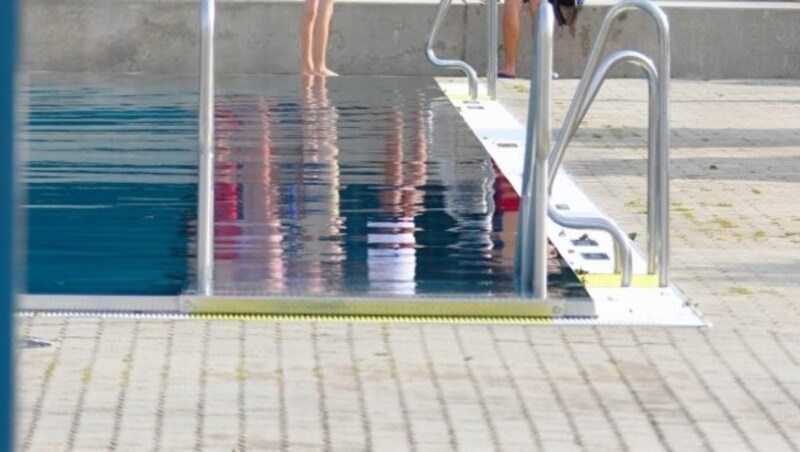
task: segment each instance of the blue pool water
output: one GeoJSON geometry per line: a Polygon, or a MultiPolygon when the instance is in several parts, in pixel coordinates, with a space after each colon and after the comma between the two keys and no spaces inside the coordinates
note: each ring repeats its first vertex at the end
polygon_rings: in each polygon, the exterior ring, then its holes
{"type": "MultiPolygon", "coordinates": [[[[219,81],[216,103],[216,153],[215,291],[219,294],[278,295],[282,294],[415,296],[443,294],[509,296],[513,295],[513,254],[517,200],[506,181],[498,175],[477,140],[431,78],[343,77],[328,80],[291,77],[229,77],[219,81]]],[[[163,76],[79,77],[49,74],[33,76],[28,92],[26,187],[28,292],[50,294],[176,294],[193,289],[196,212],[197,101],[195,79],[163,76]]],[[[584,296],[576,279],[558,259],[551,260],[552,296],[584,296]]]]}

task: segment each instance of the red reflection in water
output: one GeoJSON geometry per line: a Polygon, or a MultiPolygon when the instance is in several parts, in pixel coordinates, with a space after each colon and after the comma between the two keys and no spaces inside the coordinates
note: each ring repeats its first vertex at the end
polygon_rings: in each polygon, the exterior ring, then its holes
{"type": "Polygon", "coordinates": [[[263,97],[256,97],[251,103],[238,102],[217,107],[216,153],[215,212],[215,266],[216,280],[242,282],[244,290],[284,291],[286,268],[282,257],[278,171],[273,162],[272,125],[269,101],[263,97]],[[257,145],[246,148],[235,146],[232,141],[242,135],[253,136],[257,145]]]}
{"type": "MultiPolygon", "coordinates": [[[[492,166],[495,174],[494,191],[494,198],[497,214],[501,215],[502,231],[501,236],[504,243],[509,244],[515,244],[519,209],[520,207],[520,198],[509,181],[494,163],[492,166]]],[[[560,261],[558,252],[554,246],[548,242],[548,272],[553,275],[562,273],[562,265],[560,261]]],[[[502,249],[502,256],[513,260],[515,248],[514,246],[504,246],[502,249]]]]}

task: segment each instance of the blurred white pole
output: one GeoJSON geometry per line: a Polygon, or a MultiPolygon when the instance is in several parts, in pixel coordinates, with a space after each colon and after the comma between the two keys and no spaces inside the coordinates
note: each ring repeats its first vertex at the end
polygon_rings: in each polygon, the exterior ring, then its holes
{"type": "Polygon", "coordinates": [[[201,46],[200,69],[199,130],[199,142],[200,146],[199,159],[198,208],[197,241],[197,290],[199,295],[208,296],[212,295],[213,287],[214,253],[214,126],[214,44],[215,0],[201,0],[201,46]]]}

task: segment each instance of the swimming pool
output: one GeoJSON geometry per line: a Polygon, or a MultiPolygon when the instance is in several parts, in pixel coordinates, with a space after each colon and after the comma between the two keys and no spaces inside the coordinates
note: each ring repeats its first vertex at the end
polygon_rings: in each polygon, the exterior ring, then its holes
{"type": "MultiPolygon", "coordinates": [[[[307,296],[428,297],[433,296],[514,297],[513,258],[517,197],[456,110],[431,78],[397,77],[341,77],[327,80],[274,76],[266,77],[230,77],[219,80],[216,104],[215,294],[270,296],[307,296]]],[[[99,77],[34,74],[28,92],[26,185],[28,229],[27,292],[37,294],[172,295],[193,291],[196,208],[197,113],[196,80],[190,77],[142,75],[99,77]]],[[[561,258],[550,259],[550,298],[588,297],[581,284],[561,258]]]]}

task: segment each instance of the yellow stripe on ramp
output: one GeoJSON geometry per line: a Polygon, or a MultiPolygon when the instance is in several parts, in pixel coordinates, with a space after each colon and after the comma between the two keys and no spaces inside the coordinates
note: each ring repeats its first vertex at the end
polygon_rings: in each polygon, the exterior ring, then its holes
{"type": "Polygon", "coordinates": [[[555,319],[540,317],[495,317],[455,316],[371,316],[363,315],[359,316],[337,315],[303,315],[281,314],[190,314],[190,318],[197,320],[237,320],[260,321],[309,322],[378,323],[428,323],[451,324],[550,324],[555,319]]]}
{"type": "MultiPolygon", "coordinates": [[[[583,274],[585,275],[580,275],[581,281],[588,287],[620,287],[621,283],[621,274],[583,274]]],[[[659,283],[657,274],[636,274],[632,276],[631,287],[638,288],[657,288],[659,283]]]]}

